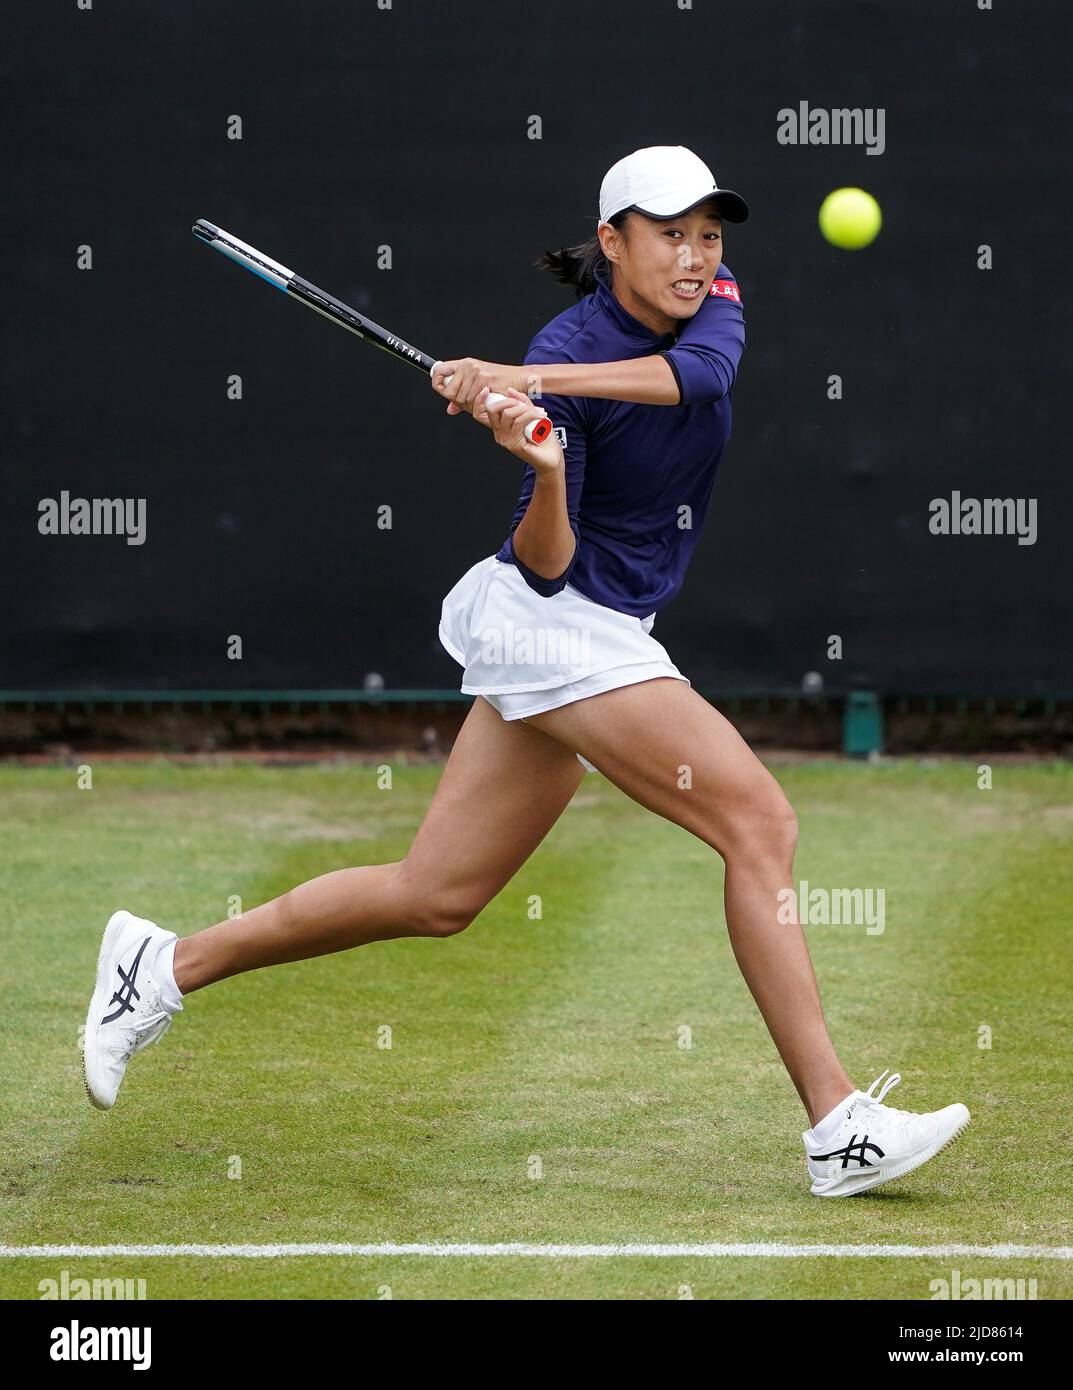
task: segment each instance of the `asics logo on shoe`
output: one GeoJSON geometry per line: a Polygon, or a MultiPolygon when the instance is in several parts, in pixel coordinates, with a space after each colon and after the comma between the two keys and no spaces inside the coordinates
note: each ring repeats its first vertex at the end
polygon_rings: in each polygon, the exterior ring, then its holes
{"type": "Polygon", "coordinates": [[[101,1020],[102,1025],[113,1021],[126,1012],[134,1012],[134,1006],[130,999],[140,1000],[141,996],[135,985],[141,958],[152,937],[147,936],[140,946],[130,968],[129,975],[124,972],[121,964],[117,968],[122,984],[111,997],[109,1004],[118,1003],[118,1008],[101,1020]]]}
{"type": "Polygon", "coordinates": [[[819,1161],[842,1158],[841,1168],[846,1169],[851,1159],[855,1160],[860,1167],[876,1166],[865,1157],[865,1150],[871,1150],[880,1159],[884,1157],[884,1151],[877,1145],[869,1140],[866,1133],[858,1143],[855,1133],[845,1148],[837,1150],[824,1154],[816,1154],[810,1155],[814,1161],[819,1161]]]}

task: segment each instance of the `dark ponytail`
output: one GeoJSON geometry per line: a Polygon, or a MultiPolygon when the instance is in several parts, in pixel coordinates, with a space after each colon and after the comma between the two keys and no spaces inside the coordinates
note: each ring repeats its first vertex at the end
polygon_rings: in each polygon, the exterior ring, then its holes
{"type": "MultiPolygon", "coordinates": [[[[598,237],[594,236],[586,242],[570,247],[562,247],[557,251],[546,251],[534,263],[540,268],[549,272],[562,283],[573,287],[578,299],[594,291],[597,283],[596,274],[598,270],[610,277],[610,265],[603,253],[598,237]]],[[[624,228],[630,209],[617,213],[609,219],[610,225],[618,230],[624,228]]]]}

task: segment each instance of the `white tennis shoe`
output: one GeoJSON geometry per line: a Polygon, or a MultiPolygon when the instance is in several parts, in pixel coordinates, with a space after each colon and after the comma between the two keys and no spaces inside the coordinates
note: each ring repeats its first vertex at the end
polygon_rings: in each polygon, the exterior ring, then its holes
{"type": "Polygon", "coordinates": [[[848,1197],[903,1176],[937,1155],[964,1131],[971,1117],[965,1105],[956,1103],[934,1112],[914,1113],[883,1105],[884,1096],[901,1080],[900,1075],[883,1072],[866,1092],[856,1091],[840,1106],[837,1125],[832,1115],[821,1122],[820,1133],[813,1129],[803,1133],[812,1195],[823,1197],[848,1197]],[[884,1077],[888,1078],[877,1095],[872,1094],[884,1077]]]}
{"type": "Polygon", "coordinates": [[[93,1105],[103,1111],[113,1107],[129,1061],[136,1052],[159,1040],[171,1025],[172,1015],[182,1009],[182,1003],[166,1004],[153,969],[159,949],[176,939],[175,935],[126,911],[114,912],[105,929],[98,959],[96,983],[85,1022],[83,1056],[86,1090],[93,1105]]]}

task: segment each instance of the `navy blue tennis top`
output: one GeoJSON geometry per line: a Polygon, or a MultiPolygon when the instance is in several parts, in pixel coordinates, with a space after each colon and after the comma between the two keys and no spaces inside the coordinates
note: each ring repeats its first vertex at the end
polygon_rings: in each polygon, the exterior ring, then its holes
{"type": "Polygon", "coordinates": [[[708,295],[691,319],[680,321],[678,333],[657,334],[626,312],[600,274],[596,290],[549,322],[531,341],[525,364],[609,362],[658,354],[665,356],[679,385],[680,404],[665,406],[550,394],[539,398],[564,442],[568,513],[576,543],[573,561],[558,579],[545,579],[529,569],[513,553],[513,536],[531,501],[536,473],[527,465],[510,533],[495,558],[516,565],[531,588],[550,597],[568,585],[608,608],[643,618],[669,604],[680,588],[707,513],[717,469],[731,430],[731,394],[746,337],[739,290],[731,271],[722,265],[708,295]]]}

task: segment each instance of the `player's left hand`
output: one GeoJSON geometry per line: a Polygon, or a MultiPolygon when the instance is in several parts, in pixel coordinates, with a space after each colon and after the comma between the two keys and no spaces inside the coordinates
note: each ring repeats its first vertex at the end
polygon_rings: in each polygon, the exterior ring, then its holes
{"type": "Polygon", "coordinates": [[[504,394],[511,390],[525,391],[530,375],[530,368],[501,364],[467,357],[437,362],[431,374],[431,382],[434,390],[448,401],[447,413],[453,415],[466,411],[472,413],[474,402],[481,391],[485,389],[504,394]],[[450,376],[450,385],[445,384],[450,376]]]}
{"type": "Polygon", "coordinates": [[[525,431],[530,424],[547,417],[547,412],[528,398],[524,393],[511,388],[497,400],[489,401],[490,392],[486,388],[478,395],[473,412],[474,419],[492,430],[497,443],[533,468],[539,474],[552,475],[564,468],[564,457],[558,437],[553,432],[543,443],[535,444],[526,438],[525,431]]]}

